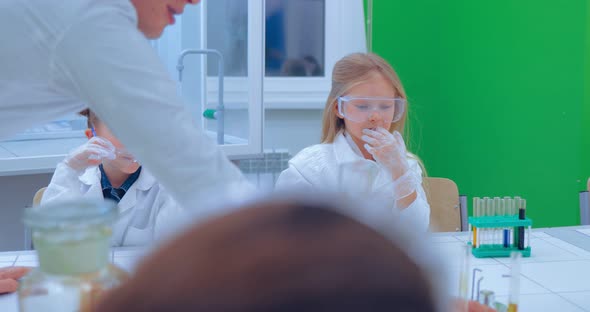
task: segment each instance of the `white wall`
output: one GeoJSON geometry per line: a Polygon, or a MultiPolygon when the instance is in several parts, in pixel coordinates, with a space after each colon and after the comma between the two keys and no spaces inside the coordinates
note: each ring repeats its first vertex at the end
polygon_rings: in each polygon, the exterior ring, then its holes
{"type": "Polygon", "coordinates": [[[287,149],[293,156],[302,149],[306,147],[320,142],[322,114],[323,111],[319,109],[292,109],[288,110],[266,110],[265,114],[264,145],[264,149],[287,149]]]}
{"type": "Polygon", "coordinates": [[[4,176],[0,177],[0,197],[2,200],[0,206],[0,251],[22,250],[25,249],[25,228],[22,221],[23,209],[32,205],[33,196],[38,189],[47,185],[51,179],[51,174],[37,174],[35,175],[9,176],[4,176]]]}
{"type": "MultiPolygon", "coordinates": [[[[307,146],[319,143],[321,131],[321,120],[323,110],[317,109],[265,109],[264,139],[264,149],[288,149],[292,156],[307,146]]],[[[225,117],[225,134],[240,137],[248,137],[244,130],[244,121],[247,120],[247,110],[227,110],[225,117]]],[[[215,122],[208,122],[208,129],[215,131],[215,122]]]]}

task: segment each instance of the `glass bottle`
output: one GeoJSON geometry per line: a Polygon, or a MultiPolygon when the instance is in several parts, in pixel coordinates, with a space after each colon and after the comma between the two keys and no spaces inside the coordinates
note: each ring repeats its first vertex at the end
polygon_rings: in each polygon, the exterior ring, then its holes
{"type": "Polygon", "coordinates": [[[111,223],[118,217],[118,210],[115,202],[99,200],[79,199],[59,202],[25,209],[24,224],[31,229],[33,242],[39,259],[39,267],[33,270],[21,280],[18,294],[20,312],[31,311],[78,311],[83,312],[92,311],[97,300],[104,291],[120,284],[127,277],[127,273],[110,264],[110,251],[111,223]]]}

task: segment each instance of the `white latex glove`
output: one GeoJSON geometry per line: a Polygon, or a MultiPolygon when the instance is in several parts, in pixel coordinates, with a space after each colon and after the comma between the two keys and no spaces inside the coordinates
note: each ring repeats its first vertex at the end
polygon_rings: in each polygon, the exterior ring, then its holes
{"type": "Polygon", "coordinates": [[[92,166],[97,166],[105,159],[116,159],[115,148],[111,142],[101,137],[93,137],[88,142],[69,153],[64,160],[65,164],[76,171],[80,171],[92,166]]]}
{"type": "Polygon", "coordinates": [[[417,173],[410,169],[406,154],[406,148],[405,143],[400,133],[395,130],[393,134],[385,129],[379,127],[375,131],[368,129],[364,129],[361,139],[367,143],[363,146],[371,154],[377,163],[391,173],[394,187],[394,194],[396,200],[403,198],[415,192],[420,183],[420,178],[417,173]]]}

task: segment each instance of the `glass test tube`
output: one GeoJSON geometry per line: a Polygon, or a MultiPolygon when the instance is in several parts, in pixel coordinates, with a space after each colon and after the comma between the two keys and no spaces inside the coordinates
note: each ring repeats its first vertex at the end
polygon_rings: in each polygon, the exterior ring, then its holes
{"type": "MultiPolygon", "coordinates": [[[[502,227],[502,245],[505,249],[510,247],[510,230],[508,227],[504,227],[503,229],[502,227]]],[[[506,200],[507,199],[503,198],[500,202],[500,214],[503,218],[507,215],[506,210],[506,200]]]]}
{"type": "Polygon", "coordinates": [[[518,307],[520,292],[520,276],[521,256],[520,252],[511,252],[511,260],[510,283],[509,291],[508,308],[508,312],[518,312],[518,307]]]}
{"type": "MultiPolygon", "coordinates": [[[[477,205],[478,217],[481,217],[485,215],[484,212],[484,200],[480,198],[479,197],[477,205]]],[[[477,248],[478,246],[479,248],[483,241],[483,235],[482,228],[478,228],[478,235],[477,248]]]]}
{"type": "MultiPolygon", "coordinates": [[[[516,217],[517,220],[518,218],[519,210],[521,203],[521,198],[518,196],[514,196],[514,201],[512,215],[516,217]]],[[[518,227],[513,227],[513,241],[514,247],[518,248],[519,244],[519,232],[518,227]]]]}
{"type": "MultiPolygon", "coordinates": [[[[477,248],[477,228],[474,226],[470,225],[470,235],[472,238],[472,244],[473,248],[477,248]],[[471,232],[472,230],[472,234],[471,232]]],[[[479,197],[473,197],[473,206],[472,204],[473,210],[473,215],[474,217],[478,217],[478,211],[479,197]]]]}
{"type": "Polygon", "coordinates": [[[459,281],[459,296],[466,304],[470,300],[469,295],[469,286],[470,268],[471,250],[470,245],[464,244],[463,246],[461,263],[459,281]]]}
{"type": "MultiPolygon", "coordinates": [[[[493,202],[491,198],[489,197],[485,197],[485,204],[484,202],[485,208],[485,216],[489,217],[492,216],[492,206],[493,202]]],[[[491,244],[491,240],[492,240],[491,236],[491,232],[489,228],[484,228],[484,238],[483,243],[487,245],[487,244],[491,244]]]]}
{"type": "MultiPolygon", "coordinates": [[[[525,231],[524,226],[519,226],[518,229],[518,245],[517,245],[519,250],[524,250],[525,248],[525,231]]],[[[525,212],[526,214],[526,200],[521,198],[519,208],[519,215],[518,219],[523,221],[526,217],[525,212]]]]}
{"type": "MultiPolygon", "coordinates": [[[[508,196],[504,196],[505,212],[505,216],[509,217],[512,216],[512,212],[514,203],[514,199],[508,196]]],[[[512,244],[513,236],[513,228],[508,227],[510,228],[507,228],[508,232],[508,246],[509,248],[512,244]]]]}
{"type": "MultiPolygon", "coordinates": [[[[502,229],[500,228],[495,228],[493,229],[493,233],[494,239],[493,244],[501,245],[502,243],[502,229]]],[[[500,197],[494,197],[493,201],[494,203],[493,215],[497,217],[501,215],[500,210],[500,201],[501,201],[500,197]]]]}

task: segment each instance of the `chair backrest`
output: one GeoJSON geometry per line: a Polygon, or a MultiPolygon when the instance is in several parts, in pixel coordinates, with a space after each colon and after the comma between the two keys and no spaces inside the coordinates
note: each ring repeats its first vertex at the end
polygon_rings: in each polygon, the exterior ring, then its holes
{"type": "Polygon", "coordinates": [[[590,179],[589,177],[587,184],[587,190],[585,191],[581,191],[579,195],[580,203],[580,224],[583,225],[590,225],[590,179]]]}
{"type": "Polygon", "coordinates": [[[35,194],[33,198],[33,206],[38,206],[40,203],[42,199],[42,197],[44,193],[47,188],[48,187],[42,187],[42,188],[38,190],[35,194]]]}
{"type": "Polygon", "coordinates": [[[461,231],[461,213],[458,188],[455,182],[446,178],[436,178],[428,177],[424,179],[423,183],[427,196],[431,211],[430,218],[430,227],[432,231],[439,232],[444,232],[461,231]]]}

